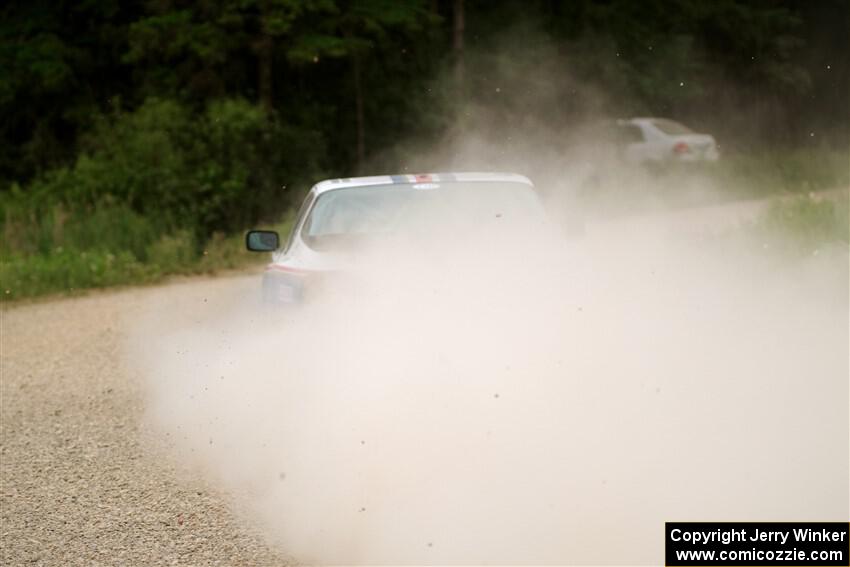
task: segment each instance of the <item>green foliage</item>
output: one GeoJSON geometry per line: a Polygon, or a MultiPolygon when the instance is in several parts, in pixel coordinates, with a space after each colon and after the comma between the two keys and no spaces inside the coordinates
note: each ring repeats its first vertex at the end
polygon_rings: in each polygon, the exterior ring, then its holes
{"type": "MultiPolygon", "coordinates": [[[[91,214],[116,202],[133,214],[154,220],[156,231],[190,230],[200,240],[217,231],[231,232],[242,229],[263,217],[274,218],[289,204],[291,192],[287,187],[316,175],[322,154],[322,141],[311,133],[266,117],[256,106],[239,99],[216,100],[202,113],[195,115],[177,102],[149,99],[134,112],[102,117],[87,143],[89,150],[79,157],[74,167],[56,171],[35,183],[28,191],[26,199],[38,210],[59,205],[70,214],[91,214]]],[[[117,227],[134,222],[132,217],[122,218],[117,227]]],[[[19,190],[17,200],[24,199],[19,190]]]]}
{"type": "Polygon", "coordinates": [[[751,237],[765,249],[764,259],[768,261],[777,260],[812,258],[824,254],[826,258],[846,258],[850,250],[850,195],[845,190],[824,195],[800,195],[792,197],[782,197],[774,199],[770,206],[745,228],[744,233],[751,237]]]}
{"type": "Polygon", "coordinates": [[[803,44],[800,34],[803,21],[793,8],[778,2],[759,5],[733,0],[716,0],[712,2],[695,2],[687,0],[640,2],[615,0],[608,2],[579,2],[568,8],[568,14],[576,19],[571,23],[573,36],[592,35],[610,37],[615,44],[620,58],[627,61],[632,84],[637,87],[639,96],[645,100],[656,100],[660,103],[670,102],[679,95],[668,91],[677,89],[681,82],[709,95],[710,82],[716,82],[716,73],[711,72],[713,67],[720,67],[723,74],[752,86],[767,87],[788,87],[798,92],[805,92],[811,86],[807,72],[793,57],[803,44]]]}
{"type": "MultiPolygon", "coordinates": [[[[146,243],[142,257],[104,236],[94,248],[79,249],[80,242],[66,239],[66,245],[53,248],[43,253],[29,254],[0,249],[0,295],[5,301],[58,293],[73,293],[90,288],[159,282],[165,276],[176,274],[201,274],[241,268],[266,261],[268,256],[245,253],[243,233],[227,236],[219,232],[212,235],[203,245],[200,250],[191,233],[184,231],[154,237],[146,243]]],[[[96,216],[78,220],[77,224],[87,232],[96,233],[98,229],[109,228],[102,223],[109,215],[101,214],[96,216]]],[[[284,235],[289,233],[294,217],[289,212],[280,223],[270,226],[284,235]]]]}
{"type": "Polygon", "coordinates": [[[242,235],[237,235],[226,238],[219,234],[211,239],[203,253],[197,254],[195,243],[188,232],[180,232],[173,235],[164,235],[148,246],[145,260],[140,260],[130,251],[113,252],[102,250],[81,251],[59,247],[45,254],[27,255],[16,254],[0,258],[0,293],[4,299],[11,300],[57,293],[74,293],[85,289],[121,285],[132,285],[157,282],[167,275],[211,273],[227,269],[234,269],[261,262],[265,258],[245,253],[242,235]]]}
{"type": "Polygon", "coordinates": [[[725,155],[712,174],[726,187],[747,187],[747,196],[829,189],[848,184],[846,153],[850,108],[845,104],[850,75],[840,68],[850,7],[845,0],[823,0],[819,3],[673,0],[613,0],[465,2],[463,82],[444,80],[460,55],[454,46],[455,3],[420,0],[250,0],[121,2],[57,0],[45,3],[12,2],[0,8],[0,215],[2,277],[17,295],[158,278],[165,273],[238,265],[245,258],[237,234],[254,223],[276,221],[310,180],[331,175],[349,175],[367,163],[373,172],[405,169],[446,133],[477,127],[474,111],[486,107],[490,119],[478,135],[512,131],[517,139],[543,131],[554,140],[586,113],[671,115],[717,136],[725,155]],[[772,145],[762,155],[735,153],[744,138],[772,145]]]}
{"type": "Polygon", "coordinates": [[[760,197],[781,193],[797,194],[819,191],[829,191],[850,186],[850,161],[845,151],[832,151],[825,149],[796,149],[790,150],[724,155],[719,163],[713,169],[717,182],[729,196],[749,198],[760,197]]]}
{"type": "Polygon", "coordinates": [[[51,172],[24,190],[16,186],[0,195],[3,284],[17,297],[64,290],[154,280],[165,274],[235,266],[247,260],[240,238],[224,247],[225,235],[237,233],[259,221],[277,219],[292,202],[295,186],[318,175],[322,141],[315,135],[269,117],[253,105],[237,98],[214,101],[202,113],[193,113],[180,103],[151,99],[132,112],[102,116],[75,165],[51,172]]]}
{"type": "Polygon", "coordinates": [[[6,299],[15,299],[40,295],[62,291],[72,291],[84,288],[101,287],[131,282],[142,282],[151,280],[155,274],[154,269],[141,264],[129,251],[116,254],[96,251],[80,252],[58,248],[47,254],[4,257],[0,264],[0,286],[6,299]]]}
{"type": "Polygon", "coordinates": [[[807,250],[813,250],[820,246],[834,244],[842,244],[847,245],[850,240],[850,227],[848,195],[845,191],[841,196],[834,199],[806,195],[784,200],[776,200],[758,221],[759,229],[769,234],[780,235],[791,241],[795,246],[807,250]]]}
{"type": "MultiPolygon", "coordinates": [[[[454,61],[452,34],[454,2],[429,2],[425,0],[224,0],[213,2],[78,2],[58,0],[47,3],[10,3],[0,9],[0,171],[0,191],[17,181],[23,187],[50,170],[72,166],[85,148],[79,141],[92,137],[93,117],[108,111],[120,100],[131,111],[153,98],[178,101],[196,111],[207,108],[214,100],[241,98],[274,110],[283,123],[303,126],[328,142],[329,167],[342,174],[351,173],[356,140],[365,130],[367,154],[378,155],[392,149],[408,132],[398,124],[415,124],[421,133],[452,121],[451,109],[440,101],[414,94],[454,61]],[[361,58],[363,125],[355,125],[353,58],[361,58]]],[[[819,3],[669,0],[581,0],[570,2],[475,2],[465,0],[467,55],[510,34],[512,29],[532,23],[537,34],[557,46],[551,77],[571,76],[614,99],[620,112],[650,112],[704,123],[718,112],[735,112],[731,122],[781,119],[768,133],[784,142],[799,136],[821,114],[819,105],[832,105],[837,115],[818,121],[819,135],[845,144],[850,107],[844,104],[850,75],[840,70],[838,54],[846,52],[846,23],[850,7],[844,0],[823,0],[819,3]]],[[[468,82],[486,82],[488,71],[467,64],[468,82]]],[[[740,134],[741,124],[731,124],[730,130],[740,134]]]]}

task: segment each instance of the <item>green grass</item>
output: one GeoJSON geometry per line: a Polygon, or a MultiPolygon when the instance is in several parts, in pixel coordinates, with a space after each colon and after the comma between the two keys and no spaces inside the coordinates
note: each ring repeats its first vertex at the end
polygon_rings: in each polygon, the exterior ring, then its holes
{"type": "MultiPolygon", "coordinates": [[[[157,282],[170,275],[207,273],[240,268],[264,261],[265,257],[244,251],[242,234],[225,235],[217,233],[201,243],[192,231],[167,229],[170,225],[155,215],[143,216],[118,200],[103,199],[98,206],[74,210],[13,189],[0,197],[0,296],[6,301],[52,294],[73,293],[84,289],[157,282]]],[[[719,163],[698,174],[714,180],[710,199],[732,200],[782,195],[751,228],[772,236],[781,235],[783,241],[802,250],[812,250],[823,244],[848,243],[848,206],[846,190],[850,182],[850,157],[844,152],[799,150],[756,155],[724,155],[719,163]],[[825,199],[809,193],[844,188],[843,197],[825,199]]],[[[648,178],[651,186],[658,185],[658,195],[669,203],[697,206],[704,203],[702,193],[691,199],[677,176],[693,174],[685,170],[648,178]]],[[[604,196],[627,210],[636,198],[630,186],[604,196]]],[[[294,216],[290,214],[275,229],[286,235],[294,216]]]]}
{"type": "Polygon", "coordinates": [[[711,164],[685,163],[650,166],[632,166],[616,164],[591,176],[579,189],[579,200],[588,211],[601,214],[631,213],[642,210],[657,210],[696,207],[734,201],[769,198],[778,195],[805,195],[809,193],[845,189],[850,185],[850,155],[847,151],[798,149],[769,151],[758,153],[732,153],[711,164]]]}
{"type": "Polygon", "coordinates": [[[798,149],[747,154],[743,153],[724,155],[715,166],[712,175],[722,192],[730,197],[745,198],[766,197],[777,194],[802,194],[813,192],[847,188],[850,184],[850,155],[847,151],[837,150],[798,149]]]}
{"type": "Polygon", "coordinates": [[[850,244],[850,201],[848,192],[844,191],[838,195],[830,198],[821,197],[814,194],[808,195],[801,195],[774,201],[755,223],[754,228],[759,234],[770,237],[775,241],[781,242],[785,248],[791,251],[807,253],[817,250],[822,247],[836,245],[846,247],[850,244]]]}
{"type": "MultiPolygon", "coordinates": [[[[183,231],[175,234],[161,236],[136,253],[130,249],[115,251],[95,248],[83,251],[76,247],[57,246],[44,252],[22,253],[3,252],[0,262],[0,292],[5,301],[55,294],[69,294],[92,288],[153,283],[170,275],[215,273],[224,270],[239,269],[266,261],[268,256],[251,253],[245,250],[243,236],[239,234],[228,236],[216,234],[199,249],[190,233],[183,231]]],[[[292,214],[273,228],[286,235],[291,225],[292,214]]]]}

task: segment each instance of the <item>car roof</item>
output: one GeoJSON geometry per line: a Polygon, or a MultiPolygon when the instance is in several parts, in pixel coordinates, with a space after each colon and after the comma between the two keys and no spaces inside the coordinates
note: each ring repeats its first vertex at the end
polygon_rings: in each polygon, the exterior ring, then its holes
{"type": "Polygon", "coordinates": [[[632,124],[637,125],[651,123],[659,119],[655,117],[633,117],[631,118],[618,120],[617,122],[622,125],[632,124]]]}
{"type": "Polygon", "coordinates": [[[667,122],[673,122],[681,125],[681,122],[677,120],[671,118],[661,117],[634,117],[625,120],[624,122],[628,122],[637,124],[644,123],[667,122]]]}
{"type": "Polygon", "coordinates": [[[330,179],[319,182],[313,186],[312,191],[317,194],[336,189],[362,186],[400,184],[464,182],[507,182],[522,183],[533,187],[533,184],[526,176],[514,173],[486,172],[446,172],[442,173],[404,174],[330,179]]]}

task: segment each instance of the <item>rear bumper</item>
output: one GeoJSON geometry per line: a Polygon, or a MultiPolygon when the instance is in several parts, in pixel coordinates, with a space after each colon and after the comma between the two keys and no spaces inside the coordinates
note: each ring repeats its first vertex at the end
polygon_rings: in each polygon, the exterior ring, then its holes
{"type": "Polygon", "coordinates": [[[711,163],[716,162],[719,158],[719,153],[715,150],[707,150],[704,152],[699,153],[693,152],[684,154],[674,155],[673,161],[684,163],[711,163]]]}
{"type": "Polygon", "coordinates": [[[271,269],[267,269],[262,278],[262,298],[264,303],[271,304],[299,304],[304,302],[307,275],[271,269]]]}

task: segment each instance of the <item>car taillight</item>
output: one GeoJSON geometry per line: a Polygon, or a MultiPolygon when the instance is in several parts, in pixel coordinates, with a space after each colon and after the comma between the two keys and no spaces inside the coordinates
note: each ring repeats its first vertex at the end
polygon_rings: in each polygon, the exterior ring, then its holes
{"type": "Polygon", "coordinates": [[[683,142],[679,142],[674,145],[672,150],[674,154],[680,155],[690,153],[690,148],[687,143],[683,142]]]}

